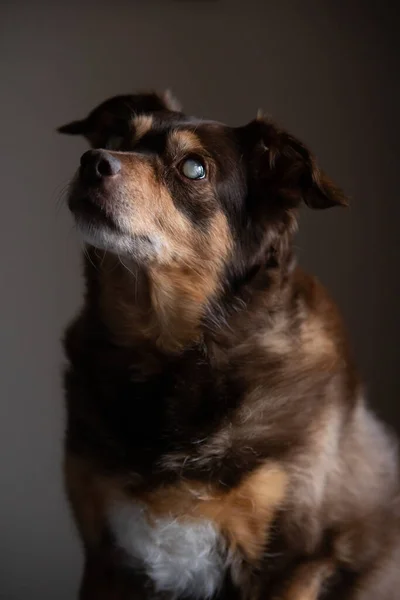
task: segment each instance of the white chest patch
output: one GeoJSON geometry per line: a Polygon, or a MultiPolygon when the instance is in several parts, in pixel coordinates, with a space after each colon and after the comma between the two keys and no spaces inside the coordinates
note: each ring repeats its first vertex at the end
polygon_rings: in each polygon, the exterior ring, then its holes
{"type": "Polygon", "coordinates": [[[222,583],[226,566],[221,539],[213,524],[209,521],[205,520],[183,522],[172,517],[149,518],[143,505],[134,502],[114,505],[109,512],[109,521],[118,546],[126,552],[131,565],[135,568],[143,569],[152,581],[157,592],[170,592],[175,597],[186,595],[195,598],[210,598],[217,592],[222,583]]]}

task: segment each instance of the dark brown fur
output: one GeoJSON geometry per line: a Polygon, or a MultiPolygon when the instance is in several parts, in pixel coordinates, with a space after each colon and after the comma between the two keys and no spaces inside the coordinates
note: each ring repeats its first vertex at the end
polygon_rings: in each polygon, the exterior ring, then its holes
{"type": "MultiPolygon", "coordinates": [[[[343,194],[329,181],[305,146],[267,120],[257,119],[241,129],[188,118],[180,113],[141,95],[137,110],[122,116],[124,131],[116,157],[122,166],[118,176],[89,187],[79,175],[72,186],[69,203],[79,225],[93,218],[86,213],[88,198],[97,205],[93,226],[123,227],[123,235],[133,242],[130,251],[121,257],[116,251],[88,246],[85,270],[87,286],[84,309],[68,330],[64,344],[69,362],[66,379],[68,417],[65,470],[69,498],[85,549],[86,563],[81,600],[155,598],[150,581],[127,568],[107,526],[106,509],[114,500],[141,501],[152,516],[169,515],[182,521],[206,518],[214,524],[235,558],[217,597],[247,600],[395,599],[400,581],[395,562],[400,553],[397,453],[387,433],[365,407],[361,386],[336,307],[318,281],[295,265],[291,244],[296,225],[296,211],[302,201],[315,209],[347,204],[343,194]],[[200,156],[208,169],[204,181],[186,181],[180,170],[186,156],[200,156]]],[[[102,105],[84,123],[102,122],[104,106],[109,116],[113,103],[102,105]]],[[[100,127],[104,147],[116,131],[100,127]]],[[[75,130],[95,142],[97,131],[75,130]]]]}
{"type": "Polygon", "coordinates": [[[168,90],[162,96],[152,92],[129,95],[119,95],[105,101],[91,111],[87,117],[81,120],[73,121],[58,128],[59,133],[71,135],[82,135],[87,139],[92,147],[106,147],[116,139],[123,137],[128,129],[127,125],[132,117],[136,115],[144,115],[159,111],[180,112],[181,108],[179,104],[168,90]]]}

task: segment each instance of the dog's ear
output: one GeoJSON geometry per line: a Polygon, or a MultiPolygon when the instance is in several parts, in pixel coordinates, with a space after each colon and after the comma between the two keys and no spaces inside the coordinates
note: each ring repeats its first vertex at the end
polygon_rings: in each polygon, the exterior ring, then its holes
{"type": "Polygon", "coordinates": [[[87,120],[85,119],[83,120],[79,120],[73,121],[69,123],[58,128],[57,131],[60,133],[71,135],[85,135],[87,132],[87,120]]]}
{"type": "Polygon", "coordinates": [[[175,97],[170,89],[167,89],[161,96],[162,101],[166,109],[173,112],[181,112],[182,110],[182,106],[178,99],[175,97]]]}
{"type": "Polygon", "coordinates": [[[348,206],[348,200],[344,194],[326,175],[318,166],[315,158],[302,142],[279,128],[269,120],[260,116],[247,125],[237,129],[239,140],[248,164],[249,178],[249,185],[252,191],[258,196],[268,196],[275,198],[289,207],[297,207],[302,200],[311,208],[320,209],[338,206],[348,206]]]}
{"type": "Polygon", "coordinates": [[[105,146],[108,140],[122,134],[124,127],[134,115],[143,114],[151,114],[160,111],[181,112],[181,107],[179,103],[169,90],[161,94],[152,92],[115,96],[107,100],[96,107],[91,111],[87,117],[81,120],[77,120],[62,126],[56,130],[60,133],[71,135],[81,135],[87,138],[92,147],[100,147],[105,146]]]}

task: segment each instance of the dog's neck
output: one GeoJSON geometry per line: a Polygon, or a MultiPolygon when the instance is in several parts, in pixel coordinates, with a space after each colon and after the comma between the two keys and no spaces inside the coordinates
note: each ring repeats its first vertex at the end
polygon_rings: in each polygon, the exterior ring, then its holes
{"type": "Polygon", "coordinates": [[[267,311],[276,309],[282,302],[282,280],[287,271],[280,268],[262,269],[252,274],[250,282],[243,279],[235,292],[223,290],[220,286],[220,277],[200,264],[193,268],[180,265],[140,267],[135,263],[108,253],[103,255],[95,250],[88,250],[85,267],[86,280],[88,284],[87,303],[96,307],[96,313],[108,332],[111,341],[119,347],[131,348],[144,343],[168,354],[181,352],[190,345],[204,342],[206,337],[214,342],[217,338],[223,346],[229,345],[234,337],[241,341],[255,326],[259,315],[264,319],[267,311]]]}
{"type": "Polygon", "coordinates": [[[143,269],[135,263],[111,254],[88,250],[85,269],[88,286],[87,303],[97,306],[97,314],[108,331],[113,343],[125,347],[132,347],[144,341],[152,343],[160,350],[170,353],[179,352],[188,345],[201,341],[201,323],[208,301],[217,291],[218,280],[214,274],[199,264],[194,269],[179,265],[167,266],[150,266],[143,269]]]}

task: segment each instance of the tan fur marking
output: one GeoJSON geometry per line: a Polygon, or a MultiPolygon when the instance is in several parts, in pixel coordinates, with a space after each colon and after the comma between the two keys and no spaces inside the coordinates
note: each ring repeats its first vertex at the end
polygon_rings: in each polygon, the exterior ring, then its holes
{"type": "MultiPolygon", "coordinates": [[[[166,186],[156,178],[151,162],[142,157],[125,156],[121,153],[117,155],[123,163],[125,179],[115,203],[120,205],[125,227],[129,228],[131,235],[149,237],[162,247],[156,261],[150,263],[147,276],[148,293],[145,304],[147,309],[142,311],[132,291],[138,292],[138,281],[133,285],[131,274],[136,267],[134,261],[130,264],[128,259],[124,259],[125,272],[121,274],[121,268],[107,268],[103,262],[100,275],[102,282],[100,300],[104,316],[121,344],[131,344],[134,331],[136,336],[141,330],[147,339],[155,339],[160,347],[170,350],[176,350],[189,341],[197,338],[200,321],[208,302],[217,291],[221,278],[221,271],[233,245],[229,225],[223,212],[215,213],[206,232],[197,230],[186,216],[177,209],[166,186]],[[150,300],[152,310],[149,311],[148,300],[150,300]],[[131,170],[134,176],[130,177],[131,170]]],[[[116,262],[111,258],[107,262],[116,262]]]]}
{"type": "Polygon", "coordinates": [[[294,342],[292,338],[287,332],[287,324],[286,320],[283,316],[279,316],[274,322],[270,324],[268,331],[261,334],[261,343],[267,352],[280,356],[288,354],[293,348],[294,342]]]}
{"type": "Polygon", "coordinates": [[[200,152],[204,152],[204,149],[198,137],[194,132],[185,130],[175,130],[170,133],[168,140],[168,148],[172,155],[181,154],[186,154],[200,152]]]}
{"type": "Polygon", "coordinates": [[[318,600],[323,589],[324,584],[328,578],[333,574],[333,565],[329,562],[324,560],[307,563],[298,568],[284,593],[274,598],[273,600],[318,600]]]}
{"type": "MultiPolygon", "coordinates": [[[[93,465],[83,460],[68,455],[65,464],[65,472],[68,495],[82,537],[86,545],[98,545],[106,523],[106,513],[110,505],[117,500],[143,502],[148,509],[148,518],[161,517],[183,519],[206,519],[212,521],[227,540],[232,550],[240,550],[248,559],[257,560],[261,558],[268,538],[268,529],[278,508],[284,500],[287,484],[287,476],[280,466],[268,463],[261,466],[245,478],[239,486],[226,492],[222,489],[194,481],[183,481],[176,486],[161,487],[151,492],[127,492],[125,488],[126,482],[115,478],[105,478],[96,474],[93,465]]],[[[134,476],[129,484],[135,483],[134,476]]]]}
{"type": "MultiPolygon", "coordinates": [[[[122,266],[115,257],[107,255],[102,262],[102,270],[100,276],[102,281],[100,301],[105,320],[120,344],[131,344],[133,338],[141,335],[148,339],[156,338],[159,346],[172,351],[177,350],[183,345],[199,336],[199,325],[207,304],[218,290],[220,275],[224,262],[230,251],[232,243],[227,222],[223,214],[219,212],[212,221],[209,234],[203,240],[198,238],[198,234],[181,229],[180,243],[182,247],[180,260],[171,260],[170,264],[154,264],[149,269],[149,276],[144,283],[139,274],[134,272],[135,266],[125,259],[122,266]],[[186,257],[191,256],[191,267],[181,262],[185,255],[183,248],[184,240],[186,244],[186,257]],[[149,299],[152,305],[149,310],[149,299]],[[143,304],[139,301],[143,296],[143,304]],[[147,292],[142,289],[148,287],[147,292]]],[[[173,257],[179,249],[174,247],[174,235],[171,235],[170,251],[173,257]]]]}
{"type": "Polygon", "coordinates": [[[195,339],[199,336],[198,326],[208,300],[215,290],[217,282],[212,275],[206,272],[204,274],[191,272],[185,272],[184,268],[165,267],[164,269],[156,268],[151,271],[152,279],[152,305],[155,309],[160,327],[159,345],[170,350],[178,349],[183,344],[191,339],[195,339]]]}
{"type": "Polygon", "coordinates": [[[124,180],[118,191],[120,196],[115,196],[114,202],[119,203],[127,225],[133,235],[158,236],[165,247],[163,255],[167,261],[175,257],[177,252],[187,260],[194,257],[190,247],[193,234],[193,228],[189,220],[176,208],[167,188],[156,176],[151,162],[146,158],[130,155],[117,154],[123,165],[124,180]]]}
{"type": "Polygon", "coordinates": [[[301,330],[302,347],[304,352],[308,358],[308,360],[313,360],[317,359],[319,361],[323,359],[333,366],[335,363],[337,356],[337,346],[334,339],[329,334],[321,318],[316,315],[310,315],[310,317],[305,321],[301,330]]]}
{"type": "Polygon", "coordinates": [[[151,128],[153,123],[153,117],[150,115],[141,114],[133,118],[132,123],[134,130],[134,141],[136,142],[140,140],[151,128]]]}
{"type": "MultiPolygon", "coordinates": [[[[64,463],[64,475],[68,499],[80,533],[85,545],[94,547],[100,543],[102,535],[107,524],[106,519],[107,510],[112,502],[127,499],[124,490],[126,481],[116,477],[100,476],[92,462],[67,453],[64,463]]],[[[129,485],[138,485],[141,476],[131,473],[129,477],[129,485]]]]}
{"type": "Polygon", "coordinates": [[[161,329],[159,344],[164,347],[172,350],[190,340],[199,337],[198,328],[207,304],[217,292],[220,281],[220,272],[232,246],[232,241],[226,219],[222,213],[217,213],[211,224],[209,234],[203,239],[199,239],[199,234],[194,234],[193,245],[193,254],[198,256],[192,259],[195,268],[191,268],[177,264],[161,266],[155,266],[150,269],[152,285],[151,297],[153,306],[157,313],[161,329]]]}
{"type": "Polygon", "coordinates": [[[177,487],[163,488],[146,495],[143,499],[149,508],[149,513],[159,517],[164,516],[185,519],[193,519],[204,518],[212,521],[226,538],[232,550],[238,549],[245,554],[247,558],[254,560],[260,560],[268,538],[268,529],[275,515],[276,510],[284,500],[287,481],[286,473],[278,466],[267,464],[261,466],[247,477],[243,481],[238,487],[226,492],[214,489],[195,482],[183,482],[177,487]]]}
{"type": "Polygon", "coordinates": [[[288,328],[287,315],[280,315],[269,323],[267,332],[262,334],[260,338],[261,343],[267,352],[280,357],[291,356],[289,370],[298,370],[317,366],[325,371],[334,369],[339,359],[337,333],[335,329],[337,315],[331,310],[331,320],[327,324],[323,311],[332,307],[326,305],[326,297],[320,295],[320,286],[313,282],[313,295],[297,307],[299,324],[298,332],[294,335],[292,331],[288,328]],[[295,354],[297,360],[292,360],[295,354]]]}
{"type": "MultiPolygon", "coordinates": [[[[304,321],[300,329],[298,337],[294,338],[287,330],[287,323],[286,319],[282,317],[272,325],[268,332],[261,337],[261,342],[267,351],[278,356],[284,356],[296,352],[303,367],[305,362],[308,363],[323,362],[328,366],[334,366],[337,356],[337,346],[321,320],[317,315],[310,314],[304,321]]],[[[299,364],[293,366],[298,368],[299,364]]]]}
{"type": "Polygon", "coordinates": [[[104,525],[104,500],[107,495],[105,483],[95,476],[90,465],[84,461],[67,454],[64,463],[64,471],[65,481],[69,502],[79,530],[85,545],[94,546],[100,542],[101,535],[104,525]]]}

